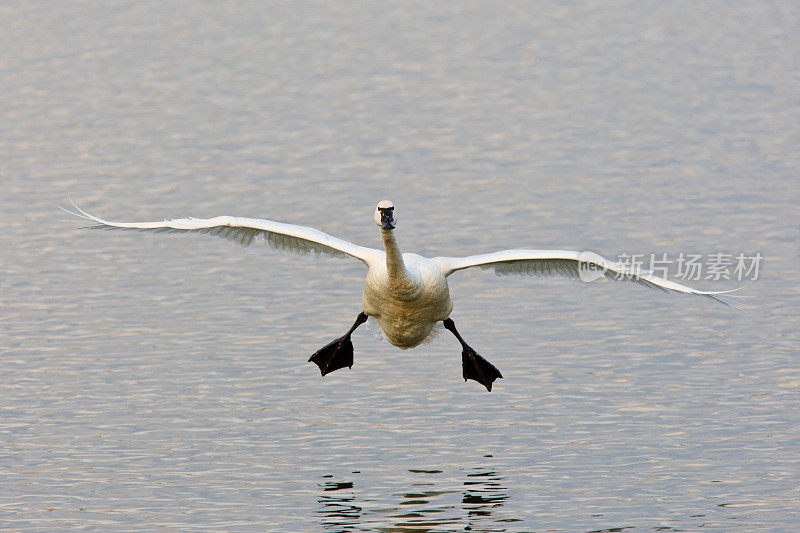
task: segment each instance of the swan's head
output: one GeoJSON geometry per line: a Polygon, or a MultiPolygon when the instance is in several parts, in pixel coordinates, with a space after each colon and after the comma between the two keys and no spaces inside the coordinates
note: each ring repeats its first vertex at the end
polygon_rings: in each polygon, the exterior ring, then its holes
{"type": "Polygon", "coordinates": [[[387,230],[394,230],[396,223],[394,216],[394,204],[390,201],[384,200],[378,203],[374,215],[374,222],[381,228],[387,230]]]}

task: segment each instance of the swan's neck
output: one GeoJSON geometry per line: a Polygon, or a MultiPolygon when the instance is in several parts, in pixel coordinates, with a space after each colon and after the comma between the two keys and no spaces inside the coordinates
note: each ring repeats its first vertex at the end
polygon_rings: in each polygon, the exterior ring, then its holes
{"type": "Polygon", "coordinates": [[[391,279],[400,282],[410,282],[410,277],[403,261],[402,254],[397,244],[393,230],[380,229],[385,247],[386,263],[388,272],[391,279]]]}

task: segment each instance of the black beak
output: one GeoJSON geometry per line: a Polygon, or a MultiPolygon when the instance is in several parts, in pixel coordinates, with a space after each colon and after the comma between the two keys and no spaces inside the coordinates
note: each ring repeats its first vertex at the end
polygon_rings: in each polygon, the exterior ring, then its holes
{"type": "Polygon", "coordinates": [[[379,208],[381,215],[381,225],[382,229],[388,230],[392,230],[395,228],[393,216],[393,208],[379,208]]]}

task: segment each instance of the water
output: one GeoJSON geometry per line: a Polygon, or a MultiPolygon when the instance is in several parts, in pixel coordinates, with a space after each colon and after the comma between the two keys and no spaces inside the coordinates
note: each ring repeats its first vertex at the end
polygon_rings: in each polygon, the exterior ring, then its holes
{"type": "Polygon", "coordinates": [[[800,522],[798,304],[798,9],[795,3],[726,2],[653,4],[423,3],[26,3],[0,6],[0,166],[0,530],[65,530],[409,531],[785,530],[800,522]],[[751,309],[742,313],[700,298],[671,296],[629,285],[493,276],[478,269],[451,277],[455,321],[466,340],[505,374],[491,393],[460,379],[459,345],[448,333],[414,351],[398,351],[363,328],[354,335],[355,366],[322,378],[306,357],[346,330],[358,313],[363,272],[358,262],[290,257],[209,238],[68,231],[55,207],[69,195],[89,211],[116,220],[235,214],[311,225],[367,246],[380,244],[370,213],[380,198],[397,204],[399,242],[405,249],[427,255],[464,255],[512,247],[586,249],[613,256],[619,253],[762,253],[760,279],[690,282],[705,289],[744,287],[751,309]]]}

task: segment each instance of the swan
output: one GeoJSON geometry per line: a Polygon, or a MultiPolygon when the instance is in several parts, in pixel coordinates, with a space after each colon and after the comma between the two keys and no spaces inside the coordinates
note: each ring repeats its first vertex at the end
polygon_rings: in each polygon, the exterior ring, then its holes
{"type": "Polygon", "coordinates": [[[396,221],[394,204],[386,199],[378,203],[372,217],[380,230],[384,250],[361,246],[335,237],[313,228],[261,219],[221,216],[207,219],[187,218],[170,219],[157,222],[110,222],[85,212],[70,200],[73,210],[59,206],[63,211],[91,222],[86,228],[139,230],[160,233],[193,232],[223,237],[245,247],[249,246],[261,236],[271,248],[298,254],[310,254],[358,259],[366,265],[367,270],[362,299],[362,310],[346,333],[315,352],[308,360],[318,366],[322,376],[339,369],[353,366],[352,333],[371,316],[375,319],[389,343],[402,349],[413,348],[426,340],[439,322],[456,337],[462,348],[462,373],[464,380],[475,380],[491,392],[493,382],[503,376],[495,366],[481,356],[462,338],[450,316],[453,309],[447,278],[457,271],[474,267],[493,269],[499,274],[523,274],[577,278],[587,281],[602,278],[635,282],[645,286],[665,291],[703,296],[733,306],[729,291],[700,291],[648,273],[636,271],[591,252],[515,249],[465,257],[426,257],[401,251],[395,236],[396,221]]]}

